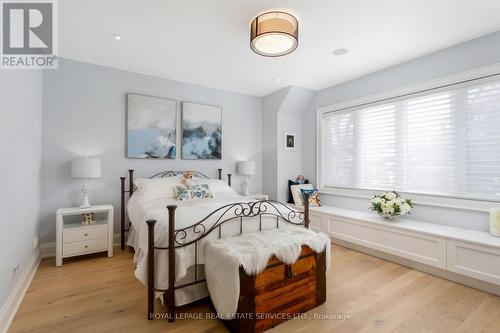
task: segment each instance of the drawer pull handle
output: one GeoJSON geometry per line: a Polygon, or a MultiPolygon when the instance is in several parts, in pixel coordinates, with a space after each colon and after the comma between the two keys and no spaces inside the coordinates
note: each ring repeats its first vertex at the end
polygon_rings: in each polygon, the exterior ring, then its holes
{"type": "Polygon", "coordinates": [[[88,233],[85,233],[84,236],[88,236],[88,233]]]}
{"type": "Polygon", "coordinates": [[[88,245],[83,246],[86,248],[88,248],[88,245]]]}

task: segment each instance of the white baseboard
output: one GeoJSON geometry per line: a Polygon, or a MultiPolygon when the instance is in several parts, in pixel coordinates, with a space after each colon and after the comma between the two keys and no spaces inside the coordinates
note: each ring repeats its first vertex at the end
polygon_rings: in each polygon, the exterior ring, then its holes
{"type": "Polygon", "coordinates": [[[7,299],[0,309],[0,333],[6,333],[8,330],[22,301],[29,286],[38,268],[41,259],[40,250],[37,250],[22,273],[16,284],[10,293],[7,299]]]}
{"type": "MultiPolygon", "coordinates": [[[[41,257],[42,259],[46,258],[55,257],[56,251],[56,243],[54,242],[50,242],[46,243],[41,243],[40,246],[41,257]]],[[[114,241],[114,246],[116,246],[120,245],[121,241],[121,233],[117,233],[113,235],[114,241]]]]}
{"type": "Polygon", "coordinates": [[[42,259],[46,258],[55,257],[56,249],[56,243],[54,242],[51,242],[47,243],[40,243],[39,248],[40,246],[40,251],[41,257],[42,259]]]}

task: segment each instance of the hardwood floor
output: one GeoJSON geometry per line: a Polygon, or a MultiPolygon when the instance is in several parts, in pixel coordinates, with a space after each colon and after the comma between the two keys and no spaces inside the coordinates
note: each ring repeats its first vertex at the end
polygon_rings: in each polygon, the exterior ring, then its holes
{"type": "MultiPolygon", "coordinates": [[[[339,246],[333,246],[332,266],[327,276],[327,300],[325,304],[307,313],[305,319],[289,321],[275,328],[272,332],[447,332],[500,332],[500,297],[467,287],[339,246]]],[[[163,320],[146,321],[146,289],[134,278],[131,252],[116,250],[114,258],[97,255],[64,261],[64,267],[54,267],[54,259],[43,260],[11,327],[10,332],[192,332],[227,332],[220,321],[210,319],[180,320],[170,324],[163,320]]],[[[180,313],[211,314],[206,301],[183,308],[180,313]]],[[[156,311],[163,310],[158,302],[156,311]]]]}

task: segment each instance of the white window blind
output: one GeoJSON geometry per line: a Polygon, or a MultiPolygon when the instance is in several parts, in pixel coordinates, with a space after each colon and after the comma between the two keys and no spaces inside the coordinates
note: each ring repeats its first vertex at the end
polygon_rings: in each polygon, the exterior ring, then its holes
{"type": "Polygon", "coordinates": [[[335,187],[384,190],[394,190],[406,192],[485,200],[500,200],[500,84],[498,80],[485,83],[470,83],[391,100],[351,109],[326,113],[322,115],[321,158],[320,170],[323,187],[335,187]]]}

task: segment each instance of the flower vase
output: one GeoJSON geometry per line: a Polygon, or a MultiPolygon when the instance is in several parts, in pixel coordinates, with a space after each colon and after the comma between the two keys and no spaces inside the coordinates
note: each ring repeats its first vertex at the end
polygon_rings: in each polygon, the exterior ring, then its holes
{"type": "Polygon", "coordinates": [[[400,216],[396,216],[387,214],[378,214],[381,216],[386,220],[389,222],[396,222],[398,221],[400,216]]]}

